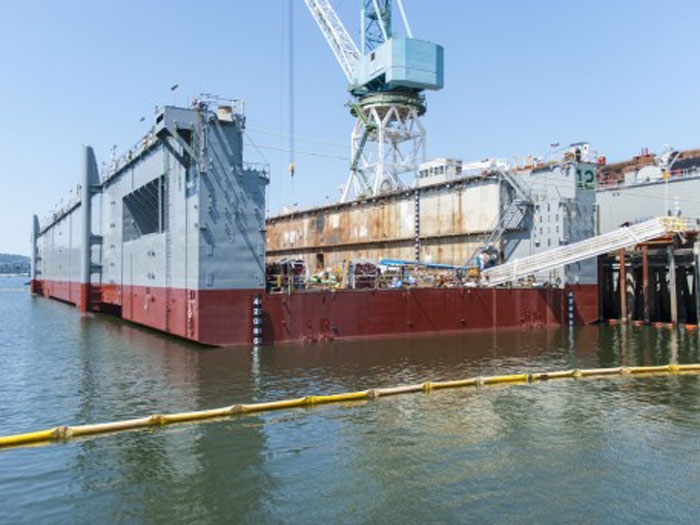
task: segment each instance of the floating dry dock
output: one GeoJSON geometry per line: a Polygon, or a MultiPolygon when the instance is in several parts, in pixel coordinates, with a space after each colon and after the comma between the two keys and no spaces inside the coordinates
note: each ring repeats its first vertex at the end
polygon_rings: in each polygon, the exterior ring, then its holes
{"type": "Polygon", "coordinates": [[[329,286],[322,290],[299,290],[291,285],[276,294],[266,281],[266,263],[285,257],[299,259],[310,269],[346,268],[362,258],[383,257],[464,264],[486,245],[503,261],[523,261],[596,236],[597,217],[595,182],[597,165],[579,152],[565,154],[562,159],[513,171],[497,166],[476,176],[419,185],[408,191],[265,219],[265,189],[269,175],[268,167],[243,162],[242,137],[246,125],[242,102],[203,98],[189,108],[165,107],[158,110],[152,130],[101,174],[90,147],[85,148],[82,182],[72,202],[41,221],[34,219],[31,290],[76,305],[81,310],[113,313],[136,323],[208,345],[239,345],[462,331],[498,327],[546,326],[594,322],[600,316],[596,258],[567,259],[531,272],[533,279],[548,286],[522,286],[515,274],[508,287],[465,286],[467,278],[457,267],[452,280],[439,279],[434,286],[382,289],[329,286]]]}

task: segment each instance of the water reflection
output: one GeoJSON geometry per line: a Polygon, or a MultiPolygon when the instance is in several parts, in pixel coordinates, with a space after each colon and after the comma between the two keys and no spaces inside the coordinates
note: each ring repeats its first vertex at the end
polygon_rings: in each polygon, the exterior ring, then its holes
{"type": "MultiPolygon", "coordinates": [[[[165,522],[200,519],[210,517],[233,519],[234,515],[221,512],[220,501],[226,501],[242,515],[248,515],[264,501],[268,483],[259,473],[266,447],[264,433],[254,417],[242,424],[225,422],[137,432],[105,438],[78,441],[74,470],[78,474],[76,492],[93,494],[97,499],[79,502],[74,510],[109,508],[124,521],[150,521],[154,516],[165,522]],[[250,481],[232,492],[224,481],[233,475],[250,481]]],[[[252,355],[249,351],[226,351],[206,349],[138,327],[97,316],[88,316],[81,327],[82,373],[81,408],[76,418],[81,421],[92,421],[213,407],[245,401],[258,394],[254,375],[252,355]]]]}
{"type": "MultiPolygon", "coordinates": [[[[283,412],[118,434],[53,446],[0,452],[0,487],[9,498],[7,519],[75,521],[221,522],[334,521],[462,521],[467,514],[473,520],[552,521],[567,512],[601,522],[612,514],[625,521],[643,521],[654,515],[687,520],[695,498],[682,488],[698,480],[697,433],[700,428],[700,385],[696,375],[554,382],[501,388],[455,390],[283,412]],[[640,465],[663,484],[639,474],[640,465]]],[[[567,329],[492,330],[462,335],[267,347],[259,349],[206,349],[104,316],[82,315],[59,303],[0,293],[0,313],[8,322],[0,348],[6,365],[0,389],[0,429],[6,434],[65,424],[89,423],[161,413],[211,408],[239,403],[501,373],[698,361],[698,333],[644,327],[608,326],[567,329]]]]}

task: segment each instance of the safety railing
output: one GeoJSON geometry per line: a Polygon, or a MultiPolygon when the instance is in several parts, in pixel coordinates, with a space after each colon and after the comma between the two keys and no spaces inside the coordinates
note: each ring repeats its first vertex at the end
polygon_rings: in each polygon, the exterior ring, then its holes
{"type": "Polygon", "coordinates": [[[636,224],[628,225],[604,234],[571,244],[548,250],[520,259],[515,259],[504,264],[483,270],[482,275],[487,285],[494,286],[523,277],[587,259],[599,255],[654,239],[670,233],[680,233],[696,228],[697,221],[676,217],[660,217],[636,224]]]}
{"type": "Polygon", "coordinates": [[[662,179],[640,181],[636,180],[628,182],[621,178],[616,179],[600,180],[597,181],[597,188],[602,189],[607,189],[624,186],[636,186],[645,184],[651,182],[662,182],[666,180],[670,180],[681,179],[700,175],[700,170],[697,166],[692,168],[678,169],[672,169],[665,172],[668,176],[667,179],[662,178],[662,179]]]}

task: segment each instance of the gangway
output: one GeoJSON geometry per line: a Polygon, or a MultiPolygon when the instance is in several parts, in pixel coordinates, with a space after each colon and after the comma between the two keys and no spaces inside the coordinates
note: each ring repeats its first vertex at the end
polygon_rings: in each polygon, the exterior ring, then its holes
{"type": "Polygon", "coordinates": [[[659,217],[644,222],[622,227],[610,232],[581,241],[549,250],[530,256],[513,260],[497,266],[485,269],[482,273],[482,283],[487,286],[494,286],[534,274],[552,269],[624,248],[633,246],[668,234],[684,232],[697,229],[697,221],[691,221],[685,218],[667,217],[659,217]]]}

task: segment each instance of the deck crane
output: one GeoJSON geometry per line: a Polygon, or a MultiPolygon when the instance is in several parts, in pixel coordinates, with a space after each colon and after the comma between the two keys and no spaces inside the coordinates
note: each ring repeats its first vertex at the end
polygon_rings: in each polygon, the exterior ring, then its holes
{"type": "Polygon", "coordinates": [[[443,86],[443,47],[434,43],[414,38],[401,0],[396,1],[403,25],[403,33],[400,37],[393,32],[392,0],[361,0],[361,48],[357,46],[338,17],[329,0],[303,0],[327,41],[348,81],[348,90],[354,99],[349,105],[351,113],[356,119],[351,138],[351,160],[349,177],[342,194],[341,201],[393,191],[403,187],[400,175],[408,173],[416,173],[419,163],[425,160],[425,130],[420,120],[426,109],[424,90],[440,90],[443,86]]]}

